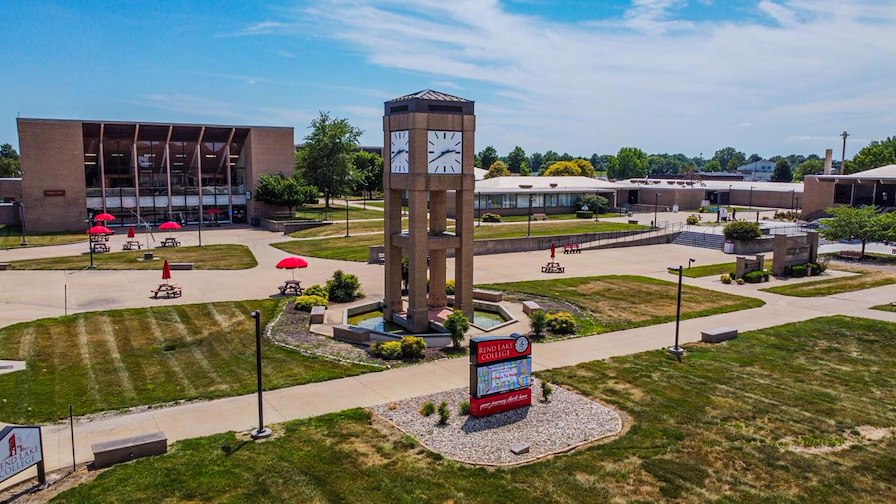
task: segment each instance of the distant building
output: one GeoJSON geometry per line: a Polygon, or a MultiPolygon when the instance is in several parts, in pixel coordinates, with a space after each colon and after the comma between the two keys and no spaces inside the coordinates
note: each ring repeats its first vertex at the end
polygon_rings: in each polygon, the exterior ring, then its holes
{"type": "Polygon", "coordinates": [[[744,175],[744,181],[771,181],[772,176],[775,167],[775,163],[769,160],[762,160],[750,163],[738,167],[736,172],[744,175]]]}
{"type": "Polygon", "coordinates": [[[813,219],[823,216],[827,208],[835,206],[853,206],[874,205],[886,211],[896,211],[896,166],[892,164],[860,172],[847,175],[814,175],[805,177],[806,196],[804,200],[803,213],[803,219],[813,219]]]}

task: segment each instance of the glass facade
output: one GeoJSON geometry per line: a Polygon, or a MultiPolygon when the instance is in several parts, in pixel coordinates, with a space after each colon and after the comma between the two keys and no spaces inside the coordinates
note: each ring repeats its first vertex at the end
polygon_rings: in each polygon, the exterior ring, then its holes
{"type": "MultiPolygon", "coordinates": [[[[522,193],[508,194],[483,194],[477,195],[474,199],[474,209],[478,210],[499,209],[527,209],[529,205],[529,193],[522,193]]],[[[574,206],[576,201],[587,194],[577,193],[552,193],[548,194],[532,193],[532,208],[546,208],[569,207],[574,206]]]]}
{"type": "Polygon", "coordinates": [[[88,217],[104,211],[117,217],[112,225],[156,225],[169,219],[184,223],[197,223],[201,217],[207,223],[246,222],[246,196],[244,147],[249,133],[248,128],[147,124],[83,123],[84,167],[88,217]]]}

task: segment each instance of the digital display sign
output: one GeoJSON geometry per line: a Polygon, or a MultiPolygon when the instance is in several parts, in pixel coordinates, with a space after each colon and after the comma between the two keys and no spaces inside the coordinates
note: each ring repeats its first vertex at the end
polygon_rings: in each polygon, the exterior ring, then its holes
{"type": "Polygon", "coordinates": [[[530,386],[531,368],[531,357],[527,358],[476,367],[476,397],[480,397],[505,392],[530,386]]]}

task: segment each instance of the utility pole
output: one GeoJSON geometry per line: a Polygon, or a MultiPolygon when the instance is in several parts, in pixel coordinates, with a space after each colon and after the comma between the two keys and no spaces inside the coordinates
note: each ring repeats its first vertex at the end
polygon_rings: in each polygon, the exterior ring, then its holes
{"type": "Polygon", "coordinates": [[[845,129],[840,136],[843,138],[842,149],[841,159],[840,172],[841,175],[844,174],[845,152],[846,141],[849,134],[845,129]]]}

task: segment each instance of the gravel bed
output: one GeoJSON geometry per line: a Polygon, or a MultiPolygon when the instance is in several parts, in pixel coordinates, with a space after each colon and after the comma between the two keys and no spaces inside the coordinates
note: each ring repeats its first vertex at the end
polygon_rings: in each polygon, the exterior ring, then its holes
{"type": "Polygon", "coordinates": [[[621,432],[622,422],[617,412],[555,385],[548,404],[541,401],[541,381],[533,379],[532,391],[533,401],[531,406],[481,418],[459,414],[459,404],[470,399],[467,387],[372,407],[373,412],[396,425],[399,429],[413,436],[428,448],[448,458],[471,464],[486,465],[510,465],[528,462],[550,454],[566,451],[580,445],[621,432]],[[427,417],[419,413],[420,405],[429,400],[437,406],[445,400],[452,414],[447,425],[439,427],[437,413],[427,417]],[[514,455],[509,448],[518,442],[530,445],[529,453],[514,455]]]}

